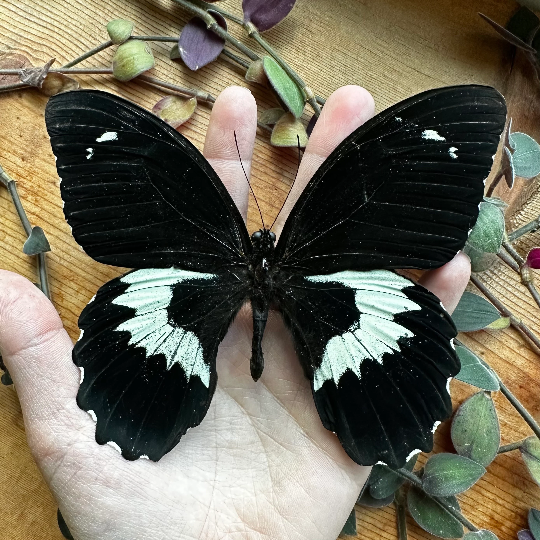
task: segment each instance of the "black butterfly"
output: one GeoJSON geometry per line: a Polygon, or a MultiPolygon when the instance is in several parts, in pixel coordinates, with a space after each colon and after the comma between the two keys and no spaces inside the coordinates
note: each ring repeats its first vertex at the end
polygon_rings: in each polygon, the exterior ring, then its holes
{"type": "Polygon", "coordinates": [[[293,208],[276,246],[274,233],[264,228],[250,235],[232,199],[208,162],[182,135],[145,110],[117,96],[97,91],[68,92],[50,98],[45,117],[57,163],[66,218],[78,243],[98,262],[137,269],[103,285],[79,317],[81,336],[73,352],[74,363],[82,369],[77,403],[97,420],[96,442],[117,444],[126,460],[144,456],[157,461],[174,447],[187,430],[203,421],[216,386],[216,352],[240,306],[250,299],[253,312],[252,375],[256,381],[263,369],[262,340],[269,308],[277,307],[290,329],[306,376],[311,380],[315,403],[324,426],[337,434],[345,450],[358,464],[369,465],[382,461],[393,467],[401,466],[412,452],[432,450],[434,426],[452,411],[446,382],[460,370],[452,344],[456,329],[436,296],[392,270],[408,268],[433,269],[449,261],[463,246],[476,219],[484,187],[505,122],[506,109],[503,97],[489,86],[460,86],[427,91],[393,106],[366,123],[340,144],[315,174],[293,208]]]}

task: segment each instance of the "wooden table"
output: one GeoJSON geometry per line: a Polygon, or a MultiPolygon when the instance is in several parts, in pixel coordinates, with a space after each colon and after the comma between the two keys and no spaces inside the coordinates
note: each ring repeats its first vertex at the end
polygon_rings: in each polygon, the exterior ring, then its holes
{"type": "MultiPolygon", "coordinates": [[[[343,84],[361,84],[374,94],[378,111],[421,90],[445,85],[474,82],[493,85],[506,95],[515,129],[539,136],[538,89],[528,76],[529,68],[521,58],[513,59],[513,52],[477,15],[478,10],[504,24],[518,4],[500,0],[361,0],[299,0],[292,14],[266,37],[319,95],[326,96],[343,84]]],[[[72,338],[78,336],[76,318],[100,285],[120,272],[92,261],[77,247],[63,218],[56,171],[43,120],[46,98],[30,89],[0,95],[0,164],[19,181],[19,190],[31,222],[44,228],[54,251],[49,255],[52,298],[72,338]]],[[[106,2],[83,0],[3,0],[0,4],[0,50],[24,53],[38,66],[54,56],[60,65],[107,39],[105,23],[119,16],[136,22],[136,34],[176,36],[189,16],[170,0],[110,0],[106,2]]],[[[23,420],[14,390],[0,386],[0,539],[61,539],[56,524],[56,505],[31,458],[25,441],[23,420]]],[[[517,452],[498,457],[478,484],[460,498],[464,513],[479,526],[493,530],[502,539],[515,538],[516,531],[526,525],[527,508],[540,505],[540,490],[529,477],[517,452]]],[[[485,330],[462,338],[488,361],[535,416],[539,417],[540,399],[539,359],[513,330],[498,332],[485,330]]],[[[296,152],[269,147],[267,134],[259,132],[252,171],[254,186],[266,217],[272,219],[284,199],[296,170],[296,152]]],[[[246,85],[241,69],[223,59],[195,73],[168,60],[169,43],[152,46],[157,58],[156,75],[182,85],[204,89],[215,95],[230,84],[246,85]]],[[[20,251],[25,237],[3,187],[0,191],[0,266],[35,280],[34,262],[20,251]]],[[[540,333],[537,311],[515,276],[498,266],[483,277],[518,316],[540,333]]],[[[150,109],[162,94],[139,82],[120,84],[107,75],[79,77],[82,87],[109,89],[150,109]]],[[[375,511],[361,509],[358,513],[359,538],[396,538],[394,510],[390,507],[375,511]]],[[[495,395],[504,444],[531,434],[528,429],[502,396],[495,395]]],[[[209,113],[203,105],[181,131],[202,150],[209,113]]],[[[540,197],[534,195],[512,219],[515,224],[526,222],[540,213],[540,197]]],[[[276,105],[272,97],[263,87],[251,86],[261,111],[276,105]]],[[[452,389],[456,405],[475,390],[465,384],[454,382],[452,389]]],[[[437,436],[437,451],[451,450],[448,425],[443,425],[437,436]]],[[[109,65],[113,53],[109,50],[84,65],[109,65]]],[[[220,5],[239,14],[240,0],[227,0],[220,5]]],[[[518,247],[522,250],[540,242],[540,235],[532,235],[518,247]]],[[[409,520],[411,538],[429,537],[409,520]]],[[[250,230],[260,227],[251,207],[250,230]]]]}

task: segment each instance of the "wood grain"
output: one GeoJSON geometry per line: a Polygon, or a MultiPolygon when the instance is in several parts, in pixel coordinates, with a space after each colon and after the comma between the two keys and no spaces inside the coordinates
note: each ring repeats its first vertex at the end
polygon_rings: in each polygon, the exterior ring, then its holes
{"type": "MultiPolygon", "coordinates": [[[[288,18],[265,36],[318,94],[325,97],[344,84],[361,84],[374,94],[378,111],[415,93],[438,86],[473,82],[493,85],[507,96],[515,128],[539,136],[538,88],[529,82],[526,64],[477,17],[478,10],[504,24],[516,6],[512,2],[492,0],[453,1],[449,0],[300,0],[288,18]]],[[[49,258],[53,300],[72,338],[78,336],[77,316],[99,286],[120,272],[92,261],[77,247],[63,218],[56,171],[43,120],[46,99],[32,89],[0,95],[0,164],[19,181],[19,189],[31,222],[44,228],[53,248],[49,258]]],[[[26,54],[36,65],[55,57],[60,65],[107,39],[104,26],[109,19],[121,17],[135,21],[137,34],[177,35],[188,16],[170,0],[111,0],[104,2],[81,0],[3,0],[0,4],[0,51],[26,54]]],[[[0,539],[60,539],[55,516],[56,506],[31,457],[25,441],[22,418],[14,391],[0,386],[0,539]]],[[[517,452],[498,457],[478,484],[459,498],[464,512],[478,527],[492,529],[502,540],[514,538],[517,530],[526,526],[526,510],[531,506],[539,506],[540,489],[531,481],[517,452]]],[[[461,339],[487,360],[536,418],[540,417],[539,359],[512,329],[502,332],[476,332],[461,339]]],[[[266,218],[271,221],[286,195],[296,170],[296,152],[269,147],[267,135],[259,132],[252,171],[253,183],[266,218]]],[[[168,44],[155,44],[156,76],[186,86],[197,87],[216,95],[229,84],[246,85],[240,68],[223,59],[195,73],[168,60],[168,44]]],[[[35,280],[35,262],[21,253],[24,235],[4,189],[0,189],[0,266],[35,280]]],[[[482,277],[513,311],[539,333],[540,325],[535,306],[516,276],[500,265],[482,277]]],[[[164,94],[138,82],[119,84],[107,76],[81,76],[82,87],[108,89],[149,108],[164,94]]],[[[392,507],[380,510],[361,509],[358,513],[359,539],[395,539],[395,515],[392,507]]],[[[500,394],[494,396],[499,414],[504,444],[529,435],[530,431],[500,394]]],[[[209,113],[203,106],[181,131],[202,150],[209,113]]],[[[540,214],[540,197],[534,194],[519,211],[514,207],[512,223],[518,225],[540,214]]],[[[261,110],[276,105],[273,97],[262,87],[250,86],[261,110]]],[[[475,390],[456,381],[451,388],[456,406],[475,390]]],[[[447,423],[438,431],[436,450],[452,450],[447,423]]],[[[112,50],[108,50],[83,65],[106,66],[111,62],[112,50]]],[[[518,247],[523,252],[540,241],[538,233],[522,240],[518,247]]],[[[430,537],[409,520],[411,539],[425,539],[430,537]]],[[[239,15],[240,0],[226,0],[221,5],[239,15]]],[[[249,216],[250,230],[260,227],[252,204],[249,216]]]]}

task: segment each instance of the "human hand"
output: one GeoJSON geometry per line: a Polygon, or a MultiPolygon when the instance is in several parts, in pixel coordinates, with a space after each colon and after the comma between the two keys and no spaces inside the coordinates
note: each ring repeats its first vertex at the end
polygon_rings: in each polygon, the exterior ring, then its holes
{"type": "MultiPolygon", "coordinates": [[[[54,308],[33,284],[13,273],[0,271],[0,350],[15,383],[22,406],[30,448],[56,498],[72,534],[77,540],[253,538],[329,540],[337,537],[371,469],[357,465],[347,456],[335,435],[323,428],[314,405],[310,387],[295,354],[291,337],[278,314],[271,312],[264,338],[265,370],[257,383],[252,381],[249,368],[252,326],[250,310],[242,309],[221,345],[217,360],[218,384],[210,409],[202,424],[188,432],[171,452],[156,463],[146,460],[128,462],[109,446],[99,446],[94,439],[95,425],[88,414],[78,408],[75,399],[79,384],[79,371],[71,361],[72,344],[54,308]]],[[[244,165],[249,170],[256,129],[256,105],[248,90],[230,87],[220,95],[211,114],[204,154],[221,177],[245,218],[247,212],[248,186],[242,174],[232,133],[236,132],[244,165]]],[[[276,227],[277,233],[302,188],[335,146],[374,113],[373,100],[365,90],[351,86],[340,89],[330,97],[310,139],[293,191],[276,227]]],[[[449,311],[454,308],[469,278],[469,263],[465,255],[459,255],[444,267],[424,274],[421,283],[437,295],[449,311]]]]}

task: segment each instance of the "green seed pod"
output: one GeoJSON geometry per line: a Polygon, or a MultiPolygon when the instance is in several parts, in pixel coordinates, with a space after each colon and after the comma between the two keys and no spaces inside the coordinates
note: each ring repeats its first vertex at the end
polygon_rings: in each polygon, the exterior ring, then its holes
{"type": "Polygon", "coordinates": [[[127,41],[132,34],[133,29],[134,25],[131,21],[120,19],[116,19],[110,21],[107,25],[107,31],[111,40],[114,44],[119,45],[127,41]]]}
{"type": "Polygon", "coordinates": [[[146,71],[154,67],[155,61],[151,49],[145,42],[138,40],[129,40],[118,47],[112,63],[114,77],[123,82],[129,81],[146,71]]]}

